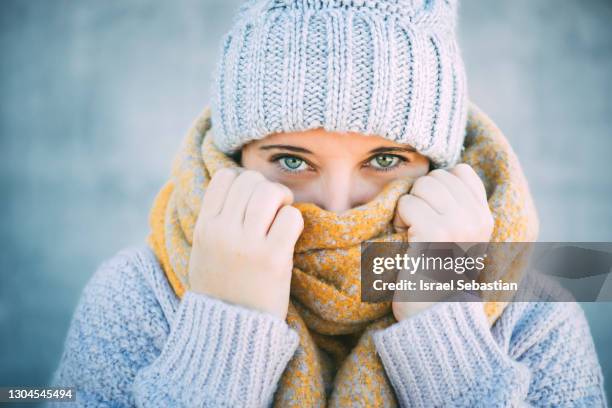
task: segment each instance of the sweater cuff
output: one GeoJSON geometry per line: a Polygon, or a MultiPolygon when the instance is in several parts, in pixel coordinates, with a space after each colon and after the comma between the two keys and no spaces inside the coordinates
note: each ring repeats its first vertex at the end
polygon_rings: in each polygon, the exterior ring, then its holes
{"type": "Polygon", "coordinates": [[[398,398],[407,406],[473,406],[487,401],[497,406],[519,404],[527,394],[530,378],[529,370],[505,354],[493,337],[481,303],[473,302],[438,303],[416,315],[391,326],[374,334],[375,345],[398,398]]]}
{"type": "Polygon", "coordinates": [[[180,402],[180,406],[216,406],[219,402],[226,406],[265,406],[272,397],[284,369],[296,350],[299,340],[298,335],[283,321],[274,316],[228,303],[202,294],[187,292],[182,299],[166,343],[158,359],[140,373],[137,387],[144,387],[147,395],[164,392],[159,400],[180,402]]]}

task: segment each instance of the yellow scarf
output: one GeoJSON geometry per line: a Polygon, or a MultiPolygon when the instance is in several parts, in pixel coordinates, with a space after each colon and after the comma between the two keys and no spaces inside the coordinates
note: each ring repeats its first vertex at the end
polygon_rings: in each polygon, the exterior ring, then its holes
{"type": "MultiPolygon", "coordinates": [[[[397,402],[373,343],[371,333],[395,323],[389,303],[368,304],[360,302],[360,242],[372,239],[379,241],[402,241],[404,236],[393,231],[391,224],[398,198],[409,191],[412,181],[399,179],[391,182],[370,202],[340,214],[326,211],[310,203],[294,204],[302,212],[305,223],[304,230],[296,245],[291,286],[291,300],[287,318],[287,324],[298,332],[300,340],[299,347],[284,372],[275,395],[275,406],[396,406],[397,402]]],[[[194,225],[208,182],[219,168],[240,166],[212,144],[209,109],[205,109],[191,127],[173,163],[172,176],[157,195],[150,214],[151,233],[147,241],[156,254],[176,295],[180,297],[189,289],[188,268],[194,225]]],[[[500,130],[475,106],[471,104],[462,161],[471,165],[483,180],[495,222],[492,242],[534,242],[538,232],[538,221],[526,181],[516,157],[500,130]]],[[[505,304],[500,302],[486,302],[483,309],[492,324],[502,312],[505,304]]],[[[515,279],[523,261],[516,257],[503,272],[503,279],[515,279]]],[[[483,280],[498,279],[500,273],[498,269],[494,276],[484,276],[483,280]]]]}

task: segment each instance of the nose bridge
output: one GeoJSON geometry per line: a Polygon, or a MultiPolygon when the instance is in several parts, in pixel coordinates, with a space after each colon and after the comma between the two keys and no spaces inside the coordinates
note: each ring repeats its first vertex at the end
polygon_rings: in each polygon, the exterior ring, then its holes
{"type": "Polygon", "coordinates": [[[327,211],[340,212],[351,208],[353,199],[352,199],[351,195],[353,188],[353,175],[349,168],[343,168],[343,166],[338,166],[337,168],[329,172],[325,179],[322,194],[323,192],[323,206],[327,211]]]}

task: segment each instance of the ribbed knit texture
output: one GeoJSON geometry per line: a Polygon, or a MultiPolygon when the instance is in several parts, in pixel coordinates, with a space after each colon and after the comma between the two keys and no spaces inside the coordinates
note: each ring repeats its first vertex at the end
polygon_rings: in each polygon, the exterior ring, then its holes
{"type": "Polygon", "coordinates": [[[267,399],[276,388],[276,383],[293,353],[299,338],[281,321],[266,315],[235,306],[229,307],[220,301],[211,298],[201,299],[202,295],[187,293],[182,302],[174,322],[174,327],[162,353],[155,363],[143,370],[143,376],[136,383],[147,397],[141,401],[144,406],[149,400],[149,395],[155,395],[172,406],[173,401],[184,400],[187,406],[202,406],[201,394],[207,395],[206,406],[216,407],[221,403],[231,406],[260,406],[269,403],[267,399]],[[229,369],[227,367],[241,367],[241,370],[229,369]],[[185,384],[183,388],[174,385],[185,384]],[[193,394],[197,389],[201,393],[193,394]]]}
{"type": "Polygon", "coordinates": [[[601,407],[606,405],[603,389],[603,379],[595,357],[591,336],[581,309],[574,303],[514,303],[509,306],[491,334],[479,303],[439,303],[429,310],[375,335],[375,343],[396,391],[403,393],[398,397],[406,407],[481,407],[562,406],[601,407]]]}
{"type": "Polygon", "coordinates": [[[349,131],[382,136],[390,140],[411,145],[439,166],[452,165],[459,159],[467,115],[467,88],[465,70],[455,35],[457,0],[258,0],[245,3],[235,19],[234,24],[223,40],[213,86],[214,102],[211,106],[216,147],[227,153],[235,151],[249,141],[260,139],[272,133],[298,131],[321,127],[331,131],[349,131]]]}
{"type": "MultiPolygon", "coordinates": [[[[84,291],[71,323],[60,363],[51,384],[77,387],[76,404],[49,404],[53,406],[96,407],[262,407],[272,400],[280,372],[297,346],[297,334],[282,321],[274,317],[189,292],[179,301],[168,283],[164,272],[150,248],[143,246],[122,250],[100,266],[84,291]]],[[[569,406],[606,407],[602,375],[586,320],[578,305],[573,303],[510,303],[491,330],[479,304],[436,304],[417,315],[374,334],[376,346],[401,406],[412,407],[444,406],[449,407],[569,406]]],[[[342,406],[352,407],[357,404],[350,402],[342,406]]]]}

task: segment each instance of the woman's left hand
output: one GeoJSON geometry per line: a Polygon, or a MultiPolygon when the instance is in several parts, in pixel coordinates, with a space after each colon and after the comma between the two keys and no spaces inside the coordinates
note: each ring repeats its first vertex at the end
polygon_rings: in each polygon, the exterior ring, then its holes
{"type": "MultiPolygon", "coordinates": [[[[408,194],[403,195],[398,202],[393,223],[396,231],[406,231],[409,242],[450,242],[454,243],[467,242],[477,243],[489,241],[493,230],[494,222],[487,200],[485,188],[481,180],[471,166],[462,163],[449,170],[437,169],[417,179],[408,194]]],[[[393,313],[398,321],[406,318],[429,306],[428,302],[393,302],[393,313]]]]}

